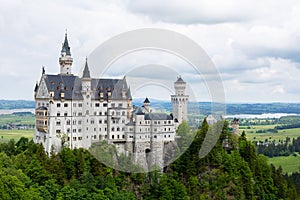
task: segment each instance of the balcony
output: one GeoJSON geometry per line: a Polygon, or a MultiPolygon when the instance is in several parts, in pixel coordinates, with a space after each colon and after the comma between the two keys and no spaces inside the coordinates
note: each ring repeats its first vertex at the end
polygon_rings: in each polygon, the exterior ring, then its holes
{"type": "Polygon", "coordinates": [[[37,107],[35,114],[36,112],[36,127],[38,131],[47,133],[48,129],[48,119],[47,115],[48,113],[48,109],[45,107],[39,107],[38,109],[37,107]]]}

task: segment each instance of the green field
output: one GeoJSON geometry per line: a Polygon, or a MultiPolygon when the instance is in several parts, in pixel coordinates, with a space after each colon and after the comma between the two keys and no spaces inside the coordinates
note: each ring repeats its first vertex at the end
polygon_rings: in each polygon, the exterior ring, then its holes
{"type": "Polygon", "coordinates": [[[4,115],[0,115],[0,125],[4,125],[12,123],[17,124],[30,125],[34,125],[35,123],[35,118],[33,114],[19,115],[21,114],[2,114],[4,115]]]}
{"type": "Polygon", "coordinates": [[[295,157],[296,156],[291,155],[286,157],[284,156],[282,156],[270,158],[268,160],[269,163],[275,165],[277,167],[281,166],[283,170],[283,172],[286,172],[290,174],[293,172],[299,171],[300,169],[300,157],[299,155],[295,157]]]}
{"type": "Polygon", "coordinates": [[[296,138],[300,136],[300,128],[286,129],[282,130],[278,130],[278,133],[269,132],[261,133],[256,133],[256,131],[263,130],[272,129],[276,126],[274,125],[259,125],[255,126],[252,126],[251,129],[243,129],[243,126],[239,131],[241,135],[242,131],[245,131],[247,138],[252,141],[265,141],[265,139],[268,139],[268,141],[273,141],[274,139],[277,143],[280,140],[285,140],[287,136],[288,137],[292,138],[296,138]]]}
{"type": "Polygon", "coordinates": [[[10,140],[11,139],[15,139],[13,140],[18,141],[21,137],[25,137],[31,139],[33,138],[34,130],[32,129],[30,130],[0,130],[0,142],[6,142],[10,140]]]}

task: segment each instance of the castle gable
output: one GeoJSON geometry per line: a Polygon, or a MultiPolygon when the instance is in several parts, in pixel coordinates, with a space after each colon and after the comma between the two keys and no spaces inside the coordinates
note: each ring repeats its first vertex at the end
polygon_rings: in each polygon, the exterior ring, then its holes
{"type": "Polygon", "coordinates": [[[47,98],[49,97],[48,92],[48,88],[46,83],[44,79],[42,78],[38,87],[36,87],[36,97],[34,98],[40,99],[47,98]]]}

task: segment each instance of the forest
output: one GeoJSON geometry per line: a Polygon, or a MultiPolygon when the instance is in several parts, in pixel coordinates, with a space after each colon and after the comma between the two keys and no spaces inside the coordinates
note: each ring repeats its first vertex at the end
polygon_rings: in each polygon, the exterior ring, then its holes
{"type": "Polygon", "coordinates": [[[294,153],[295,157],[299,155],[296,153],[300,153],[300,137],[294,138],[292,140],[288,137],[287,136],[285,141],[281,141],[281,143],[269,142],[268,145],[264,145],[261,143],[257,143],[257,150],[259,154],[263,154],[269,157],[284,156],[288,156],[293,153],[294,153]]]}
{"type": "MultiPolygon", "coordinates": [[[[145,173],[127,173],[109,168],[97,160],[88,150],[63,148],[58,154],[52,153],[48,156],[41,146],[26,138],[22,138],[18,141],[11,140],[6,143],[0,143],[0,199],[61,199],[65,200],[72,199],[225,199],[300,199],[300,173],[294,173],[290,176],[283,174],[281,167],[277,168],[267,163],[267,157],[258,154],[253,143],[248,141],[245,134],[239,137],[232,134],[228,128],[228,122],[224,122],[223,128],[217,143],[207,156],[200,158],[199,151],[208,131],[208,125],[205,119],[200,129],[196,130],[194,141],[177,160],[163,169],[145,173]],[[225,140],[227,144],[225,148],[224,144],[225,140]]],[[[189,131],[188,125],[184,123],[179,126],[178,130],[181,134],[189,131]]]]}

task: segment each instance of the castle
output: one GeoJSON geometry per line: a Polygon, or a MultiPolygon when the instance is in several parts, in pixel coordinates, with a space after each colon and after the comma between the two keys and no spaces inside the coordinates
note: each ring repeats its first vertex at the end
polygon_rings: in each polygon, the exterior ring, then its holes
{"type": "Polygon", "coordinates": [[[66,33],[59,60],[60,68],[60,73],[54,75],[50,74],[46,74],[44,68],[40,80],[36,85],[34,91],[34,96],[36,104],[36,127],[34,135],[34,142],[42,144],[48,153],[52,151],[59,152],[63,145],[72,148],[90,148],[92,144],[104,140],[111,144],[114,144],[119,154],[134,155],[133,160],[143,165],[145,168],[150,165],[155,164],[163,167],[163,155],[165,145],[175,140],[177,126],[184,120],[187,120],[187,105],[189,96],[185,94],[185,90],[186,84],[180,76],[174,84],[175,90],[175,94],[171,95],[172,105],[172,114],[158,113],[152,112],[149,99],[145,99],[143,106],[139,107],[133,106],[131,93],[125,77],[121,79],[113,79],[91,78],[87,58],[84,69],[81,77],[73,75],[71,70],[73,61],[66,33]],[[151,161],[148,160],[151,152],[151,161]]]}

